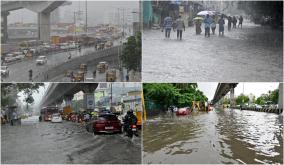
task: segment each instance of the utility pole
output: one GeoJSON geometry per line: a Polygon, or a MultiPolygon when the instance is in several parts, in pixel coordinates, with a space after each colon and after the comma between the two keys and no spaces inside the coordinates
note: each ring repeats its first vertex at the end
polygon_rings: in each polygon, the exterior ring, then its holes
{"type": "Polygon", "coordinates": [[[86,34],[88,30],[87,28],[88,26],[87,17],[88,14],[87,9],[87,0],[85,2],[85,6],[86,13],[85,16],[86,14],[85,22],[85,27],[86,25],[85,29],[86,34]]]}
{"type": "Polygon", "coordinates": [[[111,88],[111,92],[110,103],[110,108],[112,105],[112,83],[110,84],[111,88]]]}

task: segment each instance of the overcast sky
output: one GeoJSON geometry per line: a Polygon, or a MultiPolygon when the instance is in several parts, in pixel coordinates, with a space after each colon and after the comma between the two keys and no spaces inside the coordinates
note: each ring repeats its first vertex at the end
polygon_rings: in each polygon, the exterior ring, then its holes
{"type": "MultiPolygon", "coordinates": [[[[260,82],[262,83],[239,83],[235,89],[235,94],[236,96],[241,94],[242,92],[243,94],[243,85],[244,87],[244,94],[247,95],[251,94],[251,93],[257,97],[259,97],[261,94],[268,93],[269,90],[273,90],[278,88],[279,84],[280,83],[264,83],[260,82]]],[[[211,82],[209,83],[196,83],[198,84],[198,88],[207,96],[209,100],[212,100],[214,96],[218,83],[211,82]]]]}
{"type": "MultiPolygon", "coordinates": [[[[87,2],[88,14],[88,23],[91,24],[97,24],[104,23],[105,20],[108,19],[110,14],[116,12],[118,8],[123,8],[126,10],[124,11],[129,10],[128,14],[132,14],[133,15],[135,13],[131,13],[133,10],[138,11],[139,7],[139,2],[137,1],[89,1],[87,2]]],[[[20,10],[11,11],[9,16],[8,17],[8,24],[16,22],[33,23],[37,23],[37,14],[29,10],[25,9],[18,9],[20,10]]],[[[72,4],[70,5],[60,7],[60,16],[67,17],[73,22],[74,12],[80,10],[85,13],[85,1],[72,1],[72,4]]],[[[85,15],[83,14],[82,18],[85,18],[85,15]]],[[[125,15],[127,14],[125,11],[125,15]]]]}

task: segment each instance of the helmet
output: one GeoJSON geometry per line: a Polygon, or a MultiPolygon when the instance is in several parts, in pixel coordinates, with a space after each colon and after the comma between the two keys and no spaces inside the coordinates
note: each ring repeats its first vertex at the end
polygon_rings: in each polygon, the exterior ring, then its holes
{"type": "Polygon", "coordinates": [[[127,114],[133,114],[133,110],[131,109],[127,111],[127,114]]]}

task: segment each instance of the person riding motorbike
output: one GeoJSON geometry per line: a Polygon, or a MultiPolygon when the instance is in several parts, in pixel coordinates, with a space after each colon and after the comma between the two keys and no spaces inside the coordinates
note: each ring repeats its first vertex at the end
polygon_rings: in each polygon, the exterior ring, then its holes
{"type": "MultiPolygon", "coordinates": [[[[124,123],[124,130],[127,132],[128,136],[132,136],[133,133],[132,130],[131,126],[134,125],[136,126],[137,122],[137,117],[134,115],[133,110],[129,110],[125,116],[123,121],[124,123]]],[[[138,135],[136,134],[135,134],[136,136],[138,135]]]]}

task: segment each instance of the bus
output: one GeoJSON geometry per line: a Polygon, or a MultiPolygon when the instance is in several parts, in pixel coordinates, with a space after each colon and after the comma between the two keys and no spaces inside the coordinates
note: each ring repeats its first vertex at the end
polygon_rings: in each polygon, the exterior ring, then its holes
{"type": "Polygon", "coordinates": [[[59,108],[55,106],[46,106],[48,107],[43,107],[41,110],[41,116],[44,121],[51,121],[52,117],[52,114],[57,113],[59,113],[59,108]]]}

